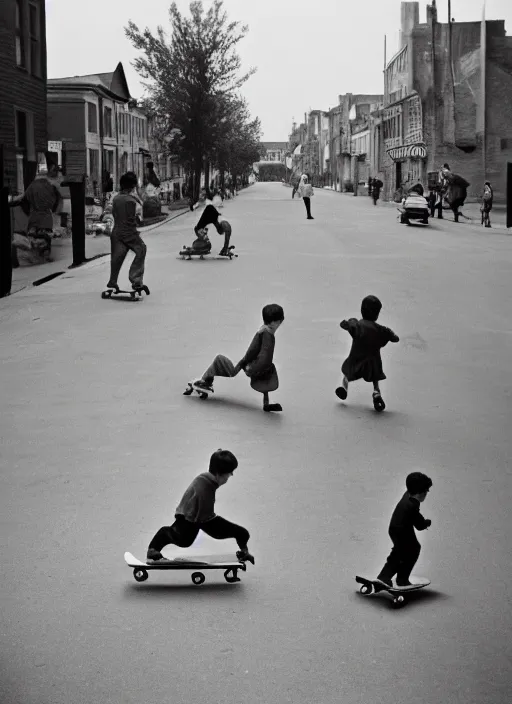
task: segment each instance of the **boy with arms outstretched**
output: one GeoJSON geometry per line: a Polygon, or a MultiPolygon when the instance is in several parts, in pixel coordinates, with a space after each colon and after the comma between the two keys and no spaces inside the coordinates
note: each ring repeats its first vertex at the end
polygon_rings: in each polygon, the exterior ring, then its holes
{"type": "Polygon", "coordinates": [[[340,328],[348,331],[353,339],[352,346],[348,357],[343,363],[341,370],[343,374],[342,386],[337,388],[335,394],[344,401],[347,397],[349,382],[363,378],[365,381],[373,383],[373,403],[376,410],[381,411],[385,409],[385,404],[380,392],[379,381],[386,379],[382,366],[382,362],[380,350],[389,342],[398,342],[399,338],[392,330],[376,323],[382,307],[380,300],[375,296],[369,295],[363,299],[361,307],[362,319],[358,321],[354,318],[340,322],[340,328]]]}
{"type": "Polygon", "coordinates": [[[236,556],[239,561],[249,561],[254,565],[254,557],[250,554],[247,546],[250,535],[246,529],[228,521],[214,513],[215,494],[217,489],[228,481],[239,463],[231,451],[219,449],[210,456],[209,471],[197,476],[186,490],[175,512],[175,520],[172,525],[160,528],[149,544],[147,554],[147,565],[171,563],[171,561],[161,555],[161,551],[166,545],[173,544],[184,548],[192,545],[200,530],[216,539],[235,538],[239,547],[236,556]]]}
{"type": "Polygon", "coordinates": [[[389,529],[389,535],[393,543],[393,548],[383,568],[375,580],[388,586],[392,586],[392,579],[396,574],[396,587],[414,586],[409,579],[420,553],[421,547],[416,537],[415,530],[424,530],[431,526],[431,520],[424,518],[420,512],[420,505],[424,500],[433,483],[429,477],[420,472],[413,472],[407,476],[406,481],[407,490],[395,508],[391,518],[389,529]]]}
{"type": "MultiPolygon", "coordinates": [[[[277,371],[273,362],[273,357],[275,345],[275,333],[284,320],[284,310],[279,304],[269,304],[262,309],[263,325],[254,337],[245,355],[236,365],[228,358],[223,355],[217,355],[202,377],[191,384],[192,388],[201,391],[212,392],[214,376],[234,377],[243,369],[245,373],[250,379],[251,387],[263,394],[263,410],[267,412],[279,412],[283,410],[281,404],[269,402],[269,393],[276,390],[279,385],[277,371]]],[[[185,396],[192,392],[186,391],[185,396]]]]}

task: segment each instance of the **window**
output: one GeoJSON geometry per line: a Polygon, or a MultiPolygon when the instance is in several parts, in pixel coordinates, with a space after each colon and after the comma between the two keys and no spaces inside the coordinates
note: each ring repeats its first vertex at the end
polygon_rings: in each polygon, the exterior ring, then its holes
{"type": "Polygon", "coordinates": [[[88,110],[88,132],[93,133],[97,133],[98,129],[97,118],[97,106],[93,103],[87,102],[88,110]]]}
{"type": "Polygon", "coordinates": [[[15,144],[17,148],[22,149],[27,149],[27,114],[23,111],[15,110],[15,144]]]}
{"type": "Polygon", "coordinates": [[[128,155],[125,151],[121,156],[120,165],[120,171],[121,175],[122,175],[128,171],[128,155]]]}
{"type": "Polygon", "coordinates": [[[40,16],[40,5],[38,1],[29,3],[29,26],[30,48],[30,62],[31,72],[34,76],[41,77],[41,67],[40,16]]]}
{"type": "Polygon", "coordinates": [[[509,140],[505,138],[501,138],[501,150],[507,150],[509,147],[509,140]]]}
{"type": "Polygon", "coordinates": [[[113,150],[108,150],[106,148],[103,152],[103,169],[107,171],[110,175],[114,173],[114,154],[113,150]]]}
{"type": "Polygon", "coordinates": [[[89,175],[92,182],[99,182],[99,150],[95,149],[89,149],[89,175]]]}
{"type": "Polygon", "coordinates": [[[109,107],[104,107],[103,127],[104,131],[104,137],[112,137],[112,109],[109,107]]]}
{"type": "Polygon", "coordinates": [[[16,62],[19,67],[26,68],[26,63],[25,46],[23,30],[23,9],[22,0],[16,0],[15,36],[16,46],[16,62]]]}

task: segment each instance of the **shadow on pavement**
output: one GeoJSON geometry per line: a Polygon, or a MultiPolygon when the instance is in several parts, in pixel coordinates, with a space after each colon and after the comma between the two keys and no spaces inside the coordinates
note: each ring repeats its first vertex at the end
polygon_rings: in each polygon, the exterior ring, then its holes
{"type": "Polygon", "coordinates": [[[404,426],[409,426],[411,423],[410,415],[400,411],[396,411],[388,407],[382,412],[376,412],[372,405],[352,404],[347,404],[340,402],[334,405],[346,414],[352,412],[359,417],[363,416],[368,417],[378,418],[380,422],[392,421],[394,426],[398,423],[404,426]]]}
{"type": "Polygon", "coordinates": [[[191,583],[186,584],[182,583],[171,583],[135,584],[125,585],[123,595],[125,599],[133,600],[134,599],[152,597],[161,597],[163,593],[171,595],[178,593],[183,594],[194,593],[200,598],[203,596],[210,596],[213,592],[218,597],[232,598],[234,596],[243,596],[243,581],[234,585],[226,583],[221,576],[222,581],[208,583],[198,586],[191,583]]]}
{"type": "Polygon", "coordinates": [[[387,608],[400,611],[413,608],[415,604],[444,601],[451,599],[452,597],[444,593],[432,590],[427,587],[423,590],[411,593],[407,595],[407,603],[398,609],[394,607],[391,596],[387,592],[382,592],[378,594],[368,595],[361,595],[356,590],[356,595],[360,598],[368,601],[380,608],[387,608]]]}

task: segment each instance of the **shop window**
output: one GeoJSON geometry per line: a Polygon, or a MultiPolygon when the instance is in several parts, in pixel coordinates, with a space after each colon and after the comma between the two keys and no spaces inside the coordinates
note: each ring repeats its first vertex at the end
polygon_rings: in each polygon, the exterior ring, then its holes
{"type": "Polygon", "coordinates": [[[31,72],[34,76],[41,77],[42,73],[41,68],[41,26],[40,5],[39,1],[29,3],[29,25],[30,47],[30,64],[31,72]]]}
{"type": "Polygon", "coordinates": [[[112,137],[112,108],[108,107],[104,107],[103,123],[104,137],[112,137]]]}
{"type": "Polygon", "coordinates": [[[98,183],[99,179],[99,150],[95,149],[88,149],[89,157],[89,175],[92,183],[94,184],[94,182],[98,183]]]}

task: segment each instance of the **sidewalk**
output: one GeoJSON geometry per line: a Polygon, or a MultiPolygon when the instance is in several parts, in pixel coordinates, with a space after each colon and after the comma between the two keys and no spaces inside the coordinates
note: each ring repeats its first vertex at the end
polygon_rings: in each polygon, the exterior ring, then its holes
{"type": "MultiPolygon", "coordinates": [[[[487,232],[487,229],[481,225],[480,203],[474,202],[466,202],[461,211],[463,214],[459,224],[468,224],[475,226],[487,232]]],[[[506,225],[506,205],[500,204],[495,204],[491,212],[491,219],[492,229],[507,231],[506,225]]],[[[349,197],[356,197],[351,193],[345,193],[339,192],[324,186],[321,190],[335,193],[342,196],[349,197]]],[[[399,204],[392,201],[379,200],[379,205],[397,208],[399,204]]],[[[443,210],[444,219],[449,222],[454,222],[453,213],[449,210],[443,210]]],[[[371,204],[371,200],[367,194],[366,188],[360,188],[358,198],[366,198],[371,204]]],[[[508,231],[512,235],[512,227],[508,231]]]]}
{"type": "MultiPolygon", "coordinates": [[[[72,263],[73,259],[72,250],[72,237],[52,239],[52,249],[51,256],[53,261],[37,265],[23,266],[13,269],[12,278],[11,295],[31,285],[39,280],[52,275],[66,271],[72,263]]],[[[86,235],[85,250],[87,260],[109,255],[111,250],[109,236],[103,235],[86,235]]],[[[159,223],[139,228],[141,235],[155,229],[188,212],[189,209],[187,205],[183,210],[171,210],[168,218],[159,223]]]]}

